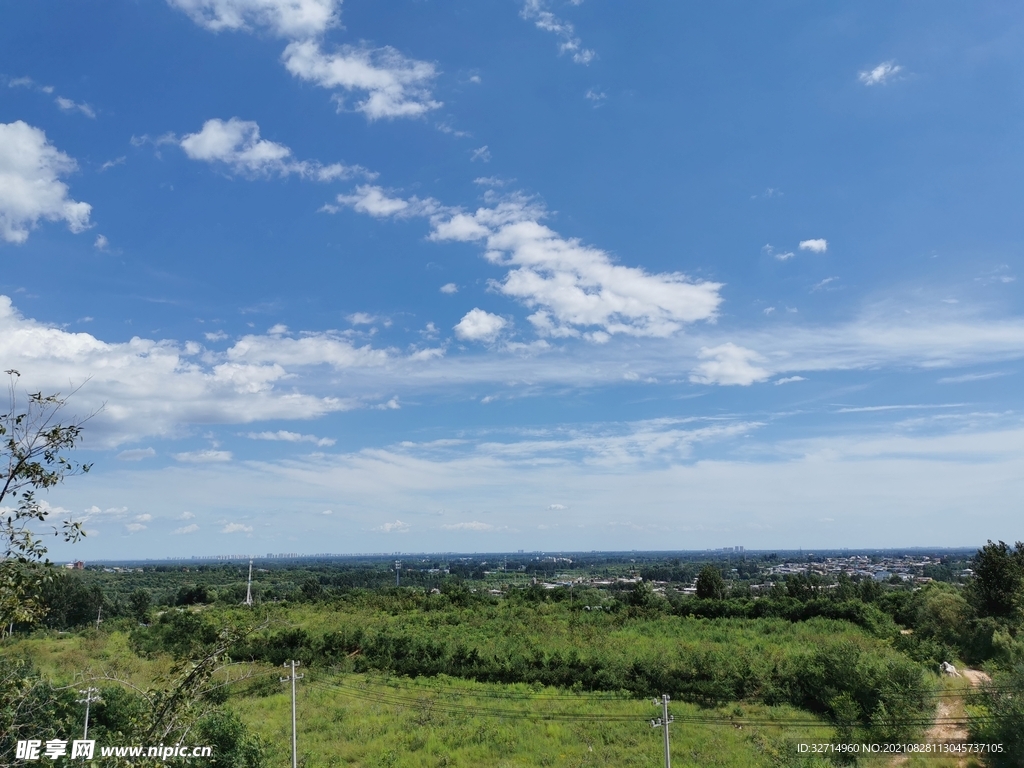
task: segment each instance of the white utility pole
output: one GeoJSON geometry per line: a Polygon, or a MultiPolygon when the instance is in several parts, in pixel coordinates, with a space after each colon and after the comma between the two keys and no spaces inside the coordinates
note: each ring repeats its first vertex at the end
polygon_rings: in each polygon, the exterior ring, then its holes
{"type": "Polygon", "coordinates": [[[663,695],[660,701],[654,698],[653,702],[655,706],[661,705],[663,712],[662,717],[650,721],[651,727],[663,727],[665,768],[671,768],[670,746],[669,735],[669,725],[674,719],[668,712],[668,703],[671,698],[667,695],[663,695]]]}
{"type": "MultiPolygon", "coordinates": [[[[291,681],[291,712],[292,734],[292,768],[297,768],[297,749],[296,726],[296,681],[302,679],[304,675],[296,675],[296,667],[301,664],[293,659],[290,663],[291,670],[289,677],[284,677],[280,678],[281,682],[291,681]]],[[[290,665],[287,662],[283,665],[287,668],[290,665]]]]}
{"type": "Polygon", "coordinates": [[[251,583],[252,585],[252,568],[253,562],[250,558],[249,569],[247,587],[247,592],[244,604],[248,606],[252,606],[251,583]]]}
{"type": "Polygon", "coordinates": [[[77,701],[77,703],[86,703],[83,740],[87,740],[89,720],[90,704],[94,701],[100,701],[98,694],[98,689],[93,687],[78,691],[86,697],[77,701]]]}

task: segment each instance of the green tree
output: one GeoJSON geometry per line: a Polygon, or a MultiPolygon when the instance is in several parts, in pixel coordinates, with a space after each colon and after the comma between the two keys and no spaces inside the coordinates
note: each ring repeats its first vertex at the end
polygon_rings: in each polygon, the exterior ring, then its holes
{"type": "Polygon", "coordinates": [[[128,607],[130,614],[140,622],[144,623],[148,620],[148,616],[152,600],[150,592],[143,588],[138,588],[131,593],[128,600],[128,607]]]}
{"type": "Polygon", "coordinates": [[[711,564],[707,564],[702,569],[698,575],[696,581],[696,594],[698,598],[719,600],[724,598],[726,589],[724,580],[721,575],[720,571],[711,564]]]}
{"type": "Polygon", "coordinates": [[[987,544],[979,550],[974,559],[974,577],[968,588],[969,599],[979,616],[1006,619],[1012,618],[1019,610],[1024,586],[1024,543],[1018,541],[1014,548],[1001,541],[993,543],[990,539],[987,544]]]}
{"type": "Polygon", "coordinates": [[[91,465],[74,462],[65,455],[80,441],[83,425],[87,419],[64,421],[60,418],[68,400],[58,394],[44,395],[40,392],[21,395],[18,386],[20,373],[9,369],[9,399],[7,411],[0,416],[0,548],[0,626],[38,620],[45,610],[39,601],[40,587],[52,574],[42,536],[51,533],[69,542],[78,541],[84,534],[80,524],[66,519],[59,526],[49,521],[50,507],[36,497],[36,493],[57,486],[66,476],[88,472],[91,465]]]}
{"type": "Polygon", "coordinates": [[[917,606],[914,617],[915,630],[920,636],[934,639],[948,646],[958,646],[970,616],[970,606],[958,589],[950,585],[935,582],[922,589],[916,597],[917,606]]]}

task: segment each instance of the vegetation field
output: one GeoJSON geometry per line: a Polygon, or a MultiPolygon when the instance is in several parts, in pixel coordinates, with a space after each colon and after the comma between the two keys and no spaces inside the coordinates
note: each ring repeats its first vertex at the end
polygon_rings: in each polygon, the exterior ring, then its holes
{"type": "Polygon", "coordinates": [[[662,730],[649,722],[662,714],[653,698],[670,695],[673,766],[890,766],[960,768],[1024,765],[1022,643],[1016,609],[1019,592],[982,591],[977,582],[911,583],[819,579],[806,569],[757,594],[736,578],[764,579],[764,563],[745,561],[730,573],[720,566],[665,562],[637,566],[632,559],[563,573],[514,578],[468,563],[457,576],[426,565],[397,588],[384,563],[263,568],[254,606],[239,605],[239,566],[94,569],[53,574],[34,599],[46,610],[35,624],[21,623],[0,644],[0,750],[6,757],[19,737],[65,738],[82,728],[81,689],[97,687],[100,699],[91,709],[90,732],[101,743],[208,743],[216,746],[212,765],[249,768],[289,764],[291,704],[283,664],[300,661],[297,703],[299,759],[302,766],[661,766],[662,730]],[[984,758],[801,753],[798,744],[969,741],[1004,743],[1005,753],[984,758]],[[938,675],[938,660],[985,665],[994,681],[983,689],[938,675]],[[698,583],[644,580],[642,571],[698,583]]]}

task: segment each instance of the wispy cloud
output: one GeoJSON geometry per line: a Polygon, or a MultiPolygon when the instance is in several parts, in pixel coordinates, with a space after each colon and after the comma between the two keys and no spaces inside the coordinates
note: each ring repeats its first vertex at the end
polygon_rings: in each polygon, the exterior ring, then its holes
{"type": "Polygon", "coordinates": [[[85,103],[77,103],[70,99],[59,96],[55,98],[55,102],[62,111],[69,112],[77,111],[89,118],[96,119],[96,114],[92,107],[85,103]]]}
{"type": "Polygon", "coordinates": [[[305,38],[319,35],[339,23],[338,13],[342,0],[167,0],[170,4],[185,12],[194,22],[213,32],[265,30],[284,38],[305,38]]]}
{"type": "Polygon", "coordinates": [[[825,289],[836,281],[839,280],[839,276],[832,276],[825,278],[817,283],[811,288],[811,292],[816,292],[825,289]]]}
{"type": "MultiPolygon", "coordinates": [[[[183,11],[196,23],[213,32],[229,31],[268,32],[290,41],[282,54],[283,65],[294,76],[327,89],[362,94],[353,108],[371,120],[386,118],[418,117],[443,105],[432,98],[431,87],[438,72],[432,63],[411,59],[390,46],[374,48],[366,45],[343,45],[330,52],[323,49],[322,38],[327,31],[338,26],[341,0],[168,0],[171,4],[183,11]]],[[[337,93],[334,98],[340,110],[347,108],[343,96],[337,93]]]]}
{"type": "Polygon", "coordinates": [[[328,447],[335,444],[336,440],[332,438],[322,438],[314,435],[304,434],[282,430],[276,431],[252,432],[244,434],[247,438],[252,440],[271,441],[298,443],[311,443],[320,447],[328,447]]]}
{"type": "Polygon", "coordinates": [[[117,454],[116,458],[123,461],[140,461],[144,459],[154,457],[157,452],[151,447],[125,450],[117,454]]]}
{"type": "Polygon", "coordinates": [[[766,244],[761,249],[764,254],[775,258],[780,261],[786,261],[793,258],[796,255],[791,251],[780,251],[770,244],[766,244]]]}
{"type": "Polygon", "coordinates": [[[862,71],[857,75],[860,82],[867,86],[885,84],[900,73],[903,69],[901,65],[896,64],[894,60],[890,60],[882,63],[869,70],[862,71]]]}
{"type": "MultiPolygon", "coordinates": [[[[432,97],[431,87],[437,74],[434,64],[407,58],[392,47],[378,48],[343,46],[332,52],[325,52],[317,41],[305,40],[289,44],[282,55],[285,67],[292,75],[327,89],[340,89],[347,92],[365,93],[365,97],[354,105],[355,110],[364,114],[369,121],[385,118],[418,117],[443,105],[432,97]]],[[[345,107],[344,99],[337,95],[339,110],[345,107]]]]}
{"type": "Polygon", "coordinates": [[[976,373],[971,373],[954,376],[945,377],[938,379],[938,383],[943,384],[948,384],[967,383],[975,381],[983,381],[1008,375],[1007,372],[996,371],[998,372],[976,373]]]}
{"type": "Polygon", "coordinates": [[[561,19],[548,10],[546,0],[526,0],[520,13],[524,20],[531,21],[541,30],[555,34],[560,40],[559,53],[569,53],[575,63],[587,65],[595,58],[596,53],[592,50],[583,47],[581,39],[577,36],[573,25],[569,22],[561,19]]]}
{"type": "Polygon", "coordinates": [[[469,521],[451,524],[446,524],[441,526],[444,530],[457,531],[490,532],[496,530],[496,527],[490,524],[478,521],[469,521]]]}
{"type": "Polygon", "coordinates": [[[373,528],[372,530],[376,532],[388,534],[391,533],[408,533],[411,529],[410,525],[400,520],[396,520],[393,522],[389,522],[373,528]]]}
{"type": "Polygon", "coordinates": [[[187,452],[176,453],[174,456],[176,460],[180,462],[200,464],[227,462],[232,461],[232,452],[226,451],[209,449],[187,452]]]}

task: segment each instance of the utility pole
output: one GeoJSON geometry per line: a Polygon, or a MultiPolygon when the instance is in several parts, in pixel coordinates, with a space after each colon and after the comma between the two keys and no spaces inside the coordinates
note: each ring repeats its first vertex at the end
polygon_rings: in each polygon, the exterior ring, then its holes
{"type": "Polygon", "coordinates": [[[667,695],[662,695],[661,700],[654,699],[652,703],[656,706],[661,705],[663,712],[662,717],[650,721],[651,727],[663,727],[664,741],[664,746],[665,768],[671,768],[670,746],[669,735],[669,724],[675,720],[668,712],[668,703],[671,698],[667,695]]]}
{"type": "Polygon", "coordinates": [[[252,605],[251,585],[252,581],[252,569],[253,561],[254,560],[250,559],[249,568],[247,588],[247,592],[244,604],[251,607],[252,605]]]}
{"type": "MultiPolygon", "coordinates": [[[[297,750],[296,727],[296,681],[302,679],[304,675],[296,675],[296,667],[302,663],[292,659],[290,663],[291,672],[289,676],[280,678],[281,682],[291,681],[291,712],[292,734],[292,768],[297,768],[297,750]]],[[[287,662],[282,666],[289,667],[289,663],[287,662]]]]}
{"type": "Polygon", "coordinates": [[[98,689],[93,687],[82,690],[78,692],[85,695],[85,699],[76,700],[77,703],[86,703],[83,737],[83,741],[87,739],[88,732],[90,705],[92,702],[101,700],[98,694],[98,689]]]}
{"type": "Polygon", "coordinates": [[[102,620],[102,605],[99,606],[96,622],[96,629],[99,630],[99,627],[102,620]]]}

